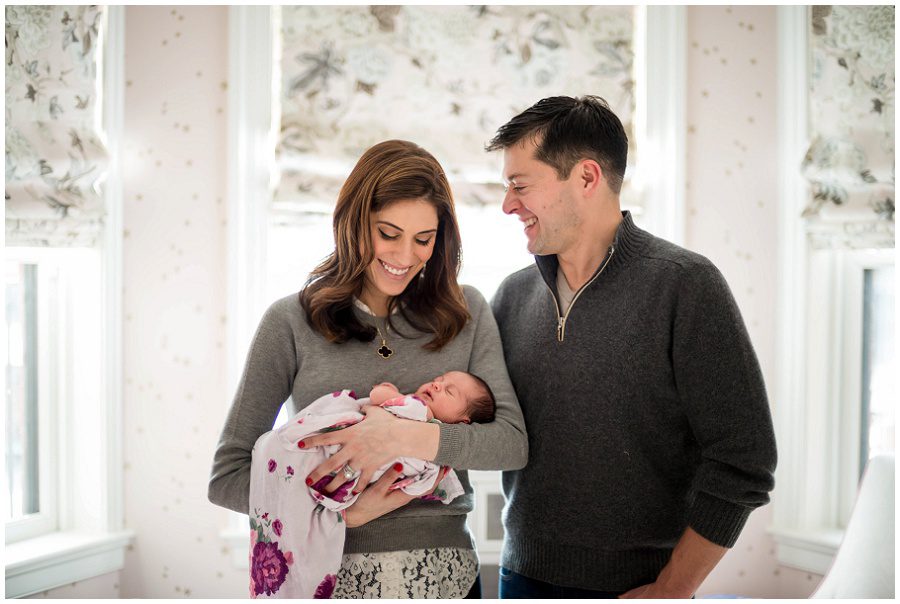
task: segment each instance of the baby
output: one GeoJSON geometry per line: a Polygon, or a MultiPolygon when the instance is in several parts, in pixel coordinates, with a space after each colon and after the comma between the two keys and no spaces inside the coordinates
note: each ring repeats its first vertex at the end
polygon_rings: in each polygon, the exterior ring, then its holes
{"type": "MultiPolygon", "coordinates": [[[[251,530],[250,597],[305,598],[330,597],[341,561],[345,532],[341,511],[354,503],[359,494],[355,490],[360,475],[346,467],[334,477],[327,476],[309,487],[301,479],[340,448],[336,445],[298,448],[298,442],[311,435],[345,428],[365,419],[360,409],[367,404],[380,406],[399,417],[421,421],[440,421],[446,423],[491,422],[495,417],[495,400],[489,386],[475,375],[459,371],[450,371],[419,387],[413,395],[402,395],[394,384],[384,382],[373,387],[369,399],[357,399],[353,390],[337,391],[317,399],[282,426],[260,436],[253,447],[250,483],[250,524],[251,530]],[[323,489],[332,480],[344,481],[332,494],[323,489]]],[[[422,460],[401,457],[393,464],[402,466],[402,478],[391,486],[412,495],[448,503],[465,492],[454,471],[422,460]]],[[[388,464],[374,473],[371,482],[377,480],[392,464],[388,464]]]]}
{"type": "MultiPolygon", "coordinates": [[[[486,382],[476,375],[460,371],[450,371],[419,387],[413,396],[422,402],[426,407],[427,420],[436,419],[444,423],[485,423],[493,421],[495,412],[495,403],[493,394],[486,382]]],[[[375,386],[370,393],[370,404],[382,406],[389,401],[403,396],[393,384],[384,382],[375,386]]]]}

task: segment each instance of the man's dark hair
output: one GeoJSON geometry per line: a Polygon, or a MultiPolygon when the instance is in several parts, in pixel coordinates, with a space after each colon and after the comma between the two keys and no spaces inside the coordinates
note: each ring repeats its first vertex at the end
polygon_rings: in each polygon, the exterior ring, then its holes
{"type": "Polygon", "coordinates": [[[621,121],[611,110],[603,98],[588,95],[578,98],[562,96],[544,98],[500,127],[494,137],[486,146],[487,151],[502,150],[517,144],[528,136],[533,137],[537,147],[535,158],[553,167],[560,179],[567,179],[574,165],[583,159],[592,159],[599,164],[610,188],[616,195],[620,192],[626,168],[628,140],[621,121]]]}
{"type": "Polygon", "coordinates": [[[479,395],[470,401],[468,410],[469,414],[469,418],[472,423],[488,423],[494,421],[496,405],[494,395],[488,384],[481,378],[474,374],[469,374],[477,383],[482,391],[479,395]]]}

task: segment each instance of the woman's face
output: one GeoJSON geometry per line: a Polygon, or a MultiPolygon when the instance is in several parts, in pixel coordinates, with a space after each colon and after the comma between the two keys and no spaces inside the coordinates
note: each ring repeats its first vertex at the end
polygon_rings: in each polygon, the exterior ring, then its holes
{"type": "Polygon", "coordinates": [[[402,293],[413,278],[417,276],[433,252],[438,226],[437,211],[433,205],[423,199],[395,201],[372,215],[371,237],[375,258],[366,271],[362,300],[376,314],[385,315],[389,299],[402,293]]]}

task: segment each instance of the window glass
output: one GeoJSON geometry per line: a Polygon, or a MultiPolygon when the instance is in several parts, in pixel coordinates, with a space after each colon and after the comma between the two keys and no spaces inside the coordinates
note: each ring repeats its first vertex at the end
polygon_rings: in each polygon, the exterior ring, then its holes
{"type": "Polygon", "coordinates": [[[6,445],[5,450],[7,485],[7,504],[6,521],[15,520],[39,512],[38,419],[37,366],[37,269],[36,265],[9,261],[6,266],[6,326],[8,347],[6,373],[6,445]]]}
{"type": "Polygon", "coordinates": [[[868,459],[878,454],[894,452],[895,405],[897,388],[894,333],[894,266],[886,266],[867,270],[864,274],[863,347],[862,388],[861,474],[868,459]]]}

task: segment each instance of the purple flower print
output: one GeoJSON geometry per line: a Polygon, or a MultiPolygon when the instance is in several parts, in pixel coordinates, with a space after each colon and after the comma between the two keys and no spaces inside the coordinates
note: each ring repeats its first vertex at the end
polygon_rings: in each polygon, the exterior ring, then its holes
{"type": "Polygon", "coordinates": [[[294,470],[291,466],[287,466],[286,471],[287,475],[292,476],[294,475],[294,470]]]}
{"type": "Polygon", "coordinates": [[[253,592],[257,595],[264,594],[270,596],[277,592],[283,583],[288,572],[288,563],[284,555],[278,548],[278,542],[257,542],[253,548],[251,562],[251,577],[253,584],[253,592]]]}
{"type": "Polygon", "coordinates": [[[271,458],[268,462],[268,470],[271,474],[277,468],[277,464],[275,460],[271,458]]]}
{"type": "Polygon", "coordinates": [[[343,391],[336,391],[332,393],[332,396],[335,397],[335,398],[340,396],[342,392],[343,391]]]}
{"type": "Polygon", "coordinates": [[[348,394],[348,396],[352,399],[357,400],[357,396],[354,390],[351,390],[348,394]]]}
{"type": "Polygon", "coordinates": [[[317,587],[313,597],[315,599],[330,599],[336,584],[336,575],[330,574],[329,573],[317,587]]]}
{"type": "Polygon", "coordinates": [[[274,532],[277,536],[281,536],[282,535],[283,525],[280,519],[276,519],[273,523],[272,527],[274,532]]]}
{"type": "Polygon", "coordinates": [[[346,500],[349,493],[356,481],[354,480],[345,482],[332,493],[325,492],[324,488],[333,481],[335,477],[326,475],[314,484],[309,487],[317,492],[312,494],[319,502],[323,499],[322,495],[326,495],[333,500],[342,503],[346,500]]]}

